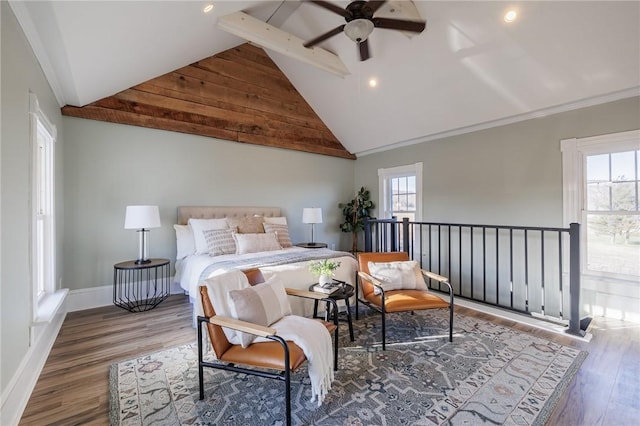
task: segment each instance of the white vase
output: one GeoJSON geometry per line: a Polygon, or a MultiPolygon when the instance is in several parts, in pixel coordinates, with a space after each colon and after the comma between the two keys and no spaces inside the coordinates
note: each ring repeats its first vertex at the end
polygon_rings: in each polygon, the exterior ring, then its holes
{"type": "Polygon", "coordinates": [[[328,275],[320,275],[319,278],[319,284],[322,285],[327,284],[331,284],[333,281],[332,277],[328,275]]]}

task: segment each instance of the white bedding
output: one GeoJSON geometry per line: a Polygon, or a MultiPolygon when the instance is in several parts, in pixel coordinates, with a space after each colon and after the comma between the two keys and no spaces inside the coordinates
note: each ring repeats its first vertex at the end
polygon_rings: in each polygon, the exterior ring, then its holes
{"type": "MultiPolygon", "coordinates": [[[[176,280],[189,295],[193,304],[193,299],[197,294],[197,287],[201,280],[226,272],[225,267],[218,268],[214,267],[209,270],[206,276],[202,273],[213,263],[217,262],[234,261],[234,264],[254,266],[256,259],[266,256],[264,251],[259,253],[232,254],[213,256],[207,254],[191,255],[176,262],[176,280]]],[[[283,279],[286,287],[306,290],[318,280],[309,271],[309,264],[312,260],[293,263],[259,267],[266,277],[276,273],[283,279]]],[[[336,272],[335,278],[353,285],[357,268],[357,262],[350,254],[342,252],[335,252],[336,260],[342,263],[336,272]]],[[[290,300],[293,313],[302,316],[310,316],[313,312],[313,302],[309,300],[291,296],[290,300]]],[[[316,249],[308,249],[297,247],[268,252],[268,256],[288,252],[307,253],[312,256],[321,252],[316,249]]],[[[239,265],[236,269],[247,269],[239,265]]]]}

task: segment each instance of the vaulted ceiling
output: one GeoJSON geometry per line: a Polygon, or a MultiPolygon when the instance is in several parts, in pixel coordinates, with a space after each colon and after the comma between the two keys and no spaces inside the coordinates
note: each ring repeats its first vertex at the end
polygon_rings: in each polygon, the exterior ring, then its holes
{"type": "MultiPolygon", "coordinates": [[[[419,14],[428,21],[426,31],[410,39],[399,32],[377,29],[369,37],[372,59],[360,63],[355,44],[341,33],[325,41],[319,46],[337,54],[350,72],[344,79],[279,53],[266,50],[268,55],[346,150],[357,155],[556,112],[640,94],[640,1],[504,2],[415,1],[419,14]],[[502,16],[511,7],[519,12],[516,22],[506,23],[502,16]],[[375,77],[379,84],[373,89],[367,83],[375,77]]],[[[245,43],[242,39],[217,28],[218,17],[242,10],[306,41],[345,22],[341,17],[307,2],[285,1],[213,1],[213,12],[203,13],[204,1],[9,1],[62,107],[88,105],[245,43]]],[[[378,13],[392,17],[396,2],[388,2],[378,13]]],[[[349,2],[335,1],[345,7],[349,2]]]]}

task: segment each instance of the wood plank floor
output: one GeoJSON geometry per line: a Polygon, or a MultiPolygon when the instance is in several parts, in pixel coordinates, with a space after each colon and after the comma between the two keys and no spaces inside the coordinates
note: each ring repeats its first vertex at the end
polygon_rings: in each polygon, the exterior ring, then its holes
{"type": "MultiPolygon", "coordinates": [[[[108,425],[108,367],[115,362],[195,340],[195,331],[191,326],[191,307],[186,296],[171,296],[152,311],[132,314],[114,306],[70,313],[65,320],[21,420],[20,425],[108,425]]],[[[590,330],[594,336],[590,343],[582,342],[460,307],[455,311],[491,321],[589,352],[588,356],[549,420],[547,425],[640,425],[640,325],[601,318],[594,319],[590,330]]]]}

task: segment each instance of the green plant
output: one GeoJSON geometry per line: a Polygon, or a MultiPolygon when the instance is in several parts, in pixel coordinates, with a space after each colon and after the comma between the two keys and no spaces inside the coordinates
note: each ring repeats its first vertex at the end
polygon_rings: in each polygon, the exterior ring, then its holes
{"type": "Polygon", "coordinates": [[[363,187],[356,193],[356,197],[347,203],[340,203],[339,206],[342,210],[344,221],[340,226],[342,232],[352,232],[352,252],[357,252],[358,238],[358,233],[364,229],[364,219],[370,217],[370,212],[376,206],[370,199],[370,192],[363,187]]]}
{"type": "Polygon", "coordinates": [[[315,276],[319,276],[324,275],[328,277],[333,277],[337,268],[342,264],[339,262],[328,259],[323,259],[323,260],[311,262],[309,266],[309,271],[315,276]]]}

